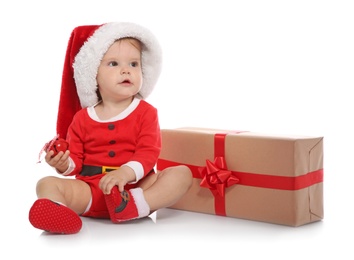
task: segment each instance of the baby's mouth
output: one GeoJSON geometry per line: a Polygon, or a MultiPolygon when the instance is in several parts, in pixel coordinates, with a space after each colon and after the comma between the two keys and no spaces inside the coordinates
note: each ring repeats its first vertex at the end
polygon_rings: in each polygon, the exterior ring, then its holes
{"type": "Polygon", "coordinates": [[[126,79],[127,80],[124,80],[120,83],[125,84],[130,84],[131,83],[130,80],[126,79]]]}

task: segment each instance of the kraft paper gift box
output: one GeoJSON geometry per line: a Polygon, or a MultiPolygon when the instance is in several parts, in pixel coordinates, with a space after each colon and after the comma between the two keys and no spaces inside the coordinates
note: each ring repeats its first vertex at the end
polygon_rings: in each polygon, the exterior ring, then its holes
{"type": "Polygon", "coordinates": [[[187,165],[193,172],[193,184],[189,191],[175,204],[170,208],[271,223],[292,226],[298,226],[317,221],[323,219],[323,137],[293,136],[283,136],[259,133],[248,131],[236,131],[187,127],[174,129],[162,129],[162,149],[157,164],[158,171],[174,165],[187,165]]]}

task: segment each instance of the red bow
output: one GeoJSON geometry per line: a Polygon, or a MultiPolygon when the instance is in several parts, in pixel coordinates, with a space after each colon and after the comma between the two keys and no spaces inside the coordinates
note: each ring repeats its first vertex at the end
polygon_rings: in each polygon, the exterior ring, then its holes
{"type": "Polygon", "coordinates": [[[223,157],[215,157],[214,163],[209,160],[206,160],[206,166],[198,169],[200,173],[202,178],[200,186],[208,188],[212,191],[217,191],[220,196],[224,197],[225,193],[225,188],[229,187],[239,182],[239,180],[232,171],[227,170],[225,158],[223,157]]]}

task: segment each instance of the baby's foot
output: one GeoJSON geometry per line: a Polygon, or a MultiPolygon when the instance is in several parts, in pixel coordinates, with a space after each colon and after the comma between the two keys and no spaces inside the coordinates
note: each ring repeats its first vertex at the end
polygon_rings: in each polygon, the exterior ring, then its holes
{"type": "Polygon", "coordinates": [[[29,220],[32,225],[36,228],[52,233],[69,234],[73,234],[79,232],[82,226],[82,221],[78,214],[69,208],[63,205],[54,202],[48,199],[37,199],[34,203],[29,212],[29,220]]]}
{"type": "Polygon", "coordinates": [[[112,222],[117,223],[134,219],[139,218],[139,214],[134,198],[129,190],[124,190],[123,192],[119,192],[117,186],[114,186],[111,191],[111,193],[105,196],[106,204],[109,212],[110,218],[112,222]]]}

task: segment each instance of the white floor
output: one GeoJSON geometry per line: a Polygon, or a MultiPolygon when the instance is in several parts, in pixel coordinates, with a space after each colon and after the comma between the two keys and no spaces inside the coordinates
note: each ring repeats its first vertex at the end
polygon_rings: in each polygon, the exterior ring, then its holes
{"type": "Polygon", "coordinates": [[[343,237],[344,233],[342,228],[350,228],[339,221],[335,224],[331,219],[296,228],[223,217],[202,214],[169,209],[162,209],[148,218],[123,224],[115,225],[108,220],[83,219],[83,227],[80,233],[73,235],[54,235],[34,229],[26,220],[26,213],[16,220],[5,225],[10,231],[4,248],[12,257],[24,255],[39,259],[61,259],[72,254],[93,257],[125,258],[133,254],[139,257],[148,257],[147,259],[160,259],[182,257],[188,257],[188,254],[213,257],[229,256],[234,258],[263,257],[267,259],[299,259],[304,256],[308,259],[323,256],[335,257],[339,255],[354,256],[349,249],[351,243],[348,238],[343,237]]]}
{"type": "MultiPolygon", "coordinates": [[[[122,224],[113,224],[108,220],[102,220],[83,218],[83,229],[76,235],[53,235],[33,228],[28,221],[28,210],[35,198],[34,189],[36,180],[30,174],[21,180],[15,180],[10,184],[4,187],[9,196],[3,197],[1,225],[2,247],[0,254],[0,259],[17,259],[24,256],[35,259],[70,259],[74,253],[76,257],[94,259],[115,259],[128,258],[134,255],[134,259],[144,258],[151,259],[176,259],[196,257],[209,257],[208,259],[232,257],[232,259],[255,259],[259,257],[266,259],[317,259],[330,257],[326,259],[353,259],[354,253],[352,249],[353,241],[352,207],[351,182],[342,183],[342,189],[336,188],[336,181],[330,175],[325,178],[327,182],[325,197],[325,219],[321,221],[298,227],[291,227],[226,217],[169,209],[162,209],[147,218],[122,224]],[[17,182],[21,183],[21,189],[15,188],[17,182]]],[[[37,165],[33,167],[41,170],[42,165],[37,165]]]]}

